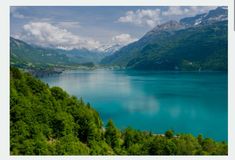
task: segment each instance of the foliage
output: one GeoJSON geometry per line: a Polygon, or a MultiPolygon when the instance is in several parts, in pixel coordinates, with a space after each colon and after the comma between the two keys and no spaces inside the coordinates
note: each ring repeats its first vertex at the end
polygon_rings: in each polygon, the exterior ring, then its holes
{"type": "Polygon", "coordinates": [[[212,155],[216,154],[221,155],[227,155],[228,150],[226,142],[217,142],[209,138],[203,138],[202,135],[195,137],[191,135],[183,134],[175,136],[172,130],[167,131],[164,135],[157,135],[149,132],[139,131],[128,127],[122,131],[116,128],[112,120],[109,120],[105,129],[99,115],[89,104],[84,103],[84,101],[68,94],[59,87],[54,87],[50,88],[44,83],[28,74],[21,71],[15,68],[11,68],[10,85],[10,151],[12,155],[96,155],[162,155],[212,155]]]}

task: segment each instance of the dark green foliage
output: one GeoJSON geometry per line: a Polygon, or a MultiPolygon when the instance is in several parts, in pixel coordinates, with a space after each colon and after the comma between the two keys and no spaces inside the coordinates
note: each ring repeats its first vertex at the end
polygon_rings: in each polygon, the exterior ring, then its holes
{"type": "Polygon", "coordinates": [[[57,87],[52,87],[50,90],[53,97],[57,100],[62,100],[62,101],[68,97],[67,93],[62,90],[61,88],[57,87]]]}
{"type": "Polygon", "coordinates": [[[114,125],[112,121],[113,120],[109,120],[106,126],[105,137],[107,143],[113,148],[120,147],[120,140],[121,134],[118,130],[114,125]]]}
{"type": "Polygon", "coordinates": [[[176,152],[176,154],[181,155],[193,155],[197,154],[197,152],[201,150],[201,147],[197,140],[198,139],[194,137],[195,136],[188,134],[190,135],[181,135],[174,139],[174,143],[175,143],[177,147],[176,152]]]}
{"type": "Polygon", "coordinates": [[[11,104],[10,109],[11,117],[10,115],[11,139],[11,154],[35,155],[42,154],[89,154],[90,150],[87,143],[92,140],[97,140],[101,139],[102,131],[102,124],[98,114],[96,111],[84,104],[84,102],[70,96],[60,88],[58,87],[49,88],[46,84],[28,74],[22,72],[17,69],[13,68],[11,70],[11,77],[10,102],[11,104]]]}
{"type": "Polygon", "coordinates": [[[68,94],[59,87],[49,88],[46,84],[26,73],[24,73],[15,68],[11,68],[10,87],[10,149],[11,155],[99,155],[183,155],[227,155],[228,145],[224,142],[217,142],[208,138],[203,138],[200,134],[197,138],[191,135],[184,135],[182,134],[175,136],[172,130],[167,131],[164,135],[157,135],[150,132],[145,132],[136,130],[129,127],[122,131],[115,127],[114,123],[110,120],[107,124],[105,130],[98,113],[93,109],[89,103],[87,104],[82,100],[68,94]]]}
{"type": "Polygon", "coordinates": [[[174,131],[173,130],[169,130],[165,132],[165,137],[170,139],[171,138],[174,136],[174,131]]]}
{"type": "Polygon", "coordinates": [[[174,143],[170,140],[169,140],[166,138],[162,138],[162,136],[156,136],[150,144],[149,154],[152,155],[175,155],[176,153],[176,147],[175,143],[174,143]]]}

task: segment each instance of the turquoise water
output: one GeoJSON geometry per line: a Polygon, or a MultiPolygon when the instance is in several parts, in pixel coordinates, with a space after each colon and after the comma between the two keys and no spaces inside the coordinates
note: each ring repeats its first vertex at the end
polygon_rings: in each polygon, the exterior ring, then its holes
{"type": "Polygon", "coordinates": [[[111,118],[120,129],[130,126],[137,129],[151,131],[157,133],[164,133],[167,129],[172,129],[178,133],[191,133],[196,136],[199,134],[219,140],[227,140],[227,123],[228,114],[227,101],[227,73],[217,72],[155,72],[133,71],[121,71],[99,70],[93,71],[71,71],[60,74],[42,78],[42,80],[52,86],[60,86],[69,93],[78,97],[82,97],[85,101],[90,103],[99,113],[105,123],[111,118]]]}

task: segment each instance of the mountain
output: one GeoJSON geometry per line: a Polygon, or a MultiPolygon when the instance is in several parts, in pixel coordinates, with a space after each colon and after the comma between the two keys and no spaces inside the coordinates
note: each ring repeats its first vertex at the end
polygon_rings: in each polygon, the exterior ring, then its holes
{"type": "Polygon", "coordinates": [[[105,45],[104,45],[100,48],[102,48],[102,53],[106,56],[107,56],[111,55],[117,51],[124,46],[120,44],[107,44],[105,45]]]}
{"type": "Polygon", "coordinates": [[[20,40],[10,37],[10,56],[11,64],[18,65],[29,64],[27,65],[33,64],[37,65],[38,64],[55,64],[56,61],[57,63],[58,64],[64,64],[69,62],[69,59],[64,55],[60,55],[56,50],[50,49],[41,48],[39,47],[30,45],[20,40]]]}
{"type": "Polygon", "coordinates": [[[187,26],[190,26],[204,24],[209,24],[214,22],[227,20],[228,16],[226,15],[228,15],[228,11],[226,7],[218,7],[217,9],[209,11],[208,13],[201,14],[193,17],[189,17],[181,19],[180,22],[181,23],[187,26]]]}
{"type": "Polygon", "coordinates": [[[170,21],[169,21],[163,24],[159,25],[158,25],[146,34],[145,37],[150,36],[157,33],[166,32],[168,31],[169,32],[180,30],[185,28],[186,27],[182,24],[176,21],[172,20],[170,21]]]}
{"type": "Polygon", "coordinates": [[[110,56],[104,58],[100,63],[104,65],[112,65],[141,70],[227,70],[227,8],[219,7],[213,10],[212,10],[207,13],[182,19],[179,22],[175,21],[170,21],[157,26],[147,33],[139,40],[122,48],[110,56]]]}
{"type": "Polygon", "coordinates": [[[82,49],[64,50],[60,49],[44,48],[28,44],[23,41],[10,37],[10,55],[11,65],[22,66],[26,66],[24,67],[31,66],[40,66],[45,65],[43,66],[58,65],[81,65],[89,63],[92,63],[97,64],[105,55],[101,53],[88,51],[90,50],[82,49]]]}
{"type": "Polygon", "coordinates": [[[87,63],[91,62],[95,64],[99,63],[102,58],[106,55],[101,52],[89,51],[90,50],[83,48],[85,49],[80,49],[64,50],[58,50],[59,53],[62,54],[66,55],[69,59],[71,59],[72,62],[77,63],[84,64],[82,63],[87,63]]]}

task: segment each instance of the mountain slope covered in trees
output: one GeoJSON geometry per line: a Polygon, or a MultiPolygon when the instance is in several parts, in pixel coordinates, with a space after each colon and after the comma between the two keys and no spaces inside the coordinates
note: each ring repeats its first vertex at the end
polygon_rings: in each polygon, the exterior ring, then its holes
{"type": "Polygon", "coordinates": [[[11,65],[19,66],[20,67],[41,66],[51,66],[56,65],[54,66],[65,65],[71,66],[76,65],[82,65],[85,63],[98,63],[104,56],[105,55],[97,52],[92,52],[86,49],[80,49],[66,50],[49,48],[45,48],[31,45],[23,41],[10,37],[10,49],[11,65]]]}
{"type": "Polygon", "coordinates": [[[68,94],[59,87],[50,87],[27,73],[25,73],[16,68],[11,68],[10,77],[10,151],[11,155],[94,155],[180,155],[227,155],[228,151],[228,145],[224,142],[217,142],[209,138],[204,138],[200,134],[197,138],[189,134],[179,134],[175,135],[173,131],[169,130],[163,135],[157,135],[150,132],[142,131],[138,131],[129,127],[123,130],[117,129],[111,119],[104,129],[103,123],[99,115],[90,105],[82,100],[68,94]]]}
{"type": "Polygon", "coordinates": [[[100,63],[104,65],[114,65],[132,69],[145,70],[184,70],[191,71],[206,70],[227,71],[227,51],[228,53],[227,42],[227,8],[219,7],[216,9],[212,10],[207,13],[182,19],[179,21],[170,21],[157,26],[137,41],[124,47],[112,55],[104,58],[100,63]]]}

